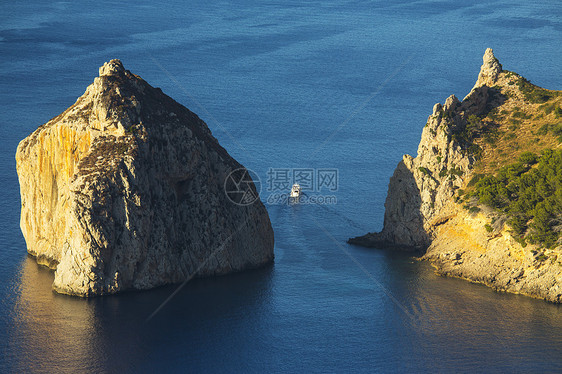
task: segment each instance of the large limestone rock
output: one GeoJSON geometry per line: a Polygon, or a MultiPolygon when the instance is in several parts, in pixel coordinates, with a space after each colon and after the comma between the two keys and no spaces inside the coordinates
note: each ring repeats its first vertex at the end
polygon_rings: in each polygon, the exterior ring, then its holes
{"type": "MultiPolygon", "coordinates": [[[[273,261],[273,232],[266,209],[258,199],[252,204],[236,204],[225,194],[224,187],[228,175],[239,168],[238,177],[245,169],[220,146],[203,121],[190,111],[124,68],[119,60],[113,60],[99,68],[99,75],[74,105],[39,128],[19,144],[16,156],[22,203],[21,227],[30,254],[36,256],[38,262],[56,270],[53,287],[58,292],[82,296],[107,294],[129,289],[146,289],[170,283],[181,282],[193,276],[218,275],[260,266],[273,261]]],[[[250,179],[246,184],[251,195],[257,192],[250,179]]]]}
{"type": "Polygon", "coordinates": [[[472,175],[475,160],[466,143],[461,144],[454,135],[465,127],[470,116],[484,117],[488,111],[501,105],[504,99],[495,86],[510,86],[513,82],[502,76],[502,68],[491,49],[487,49],[476,85],[461,103],[454,95],[447,98],[444,105],[436,104],[423,130],[416,158],[405,154],[390,180],[385,205],[384,225],[381,232],[376,232],[349,239],[349,243],[372,247],[392,247],[423,252],[423,259],[430,260],[440,274],[458,277],[485,284],[498,290],[524,294],[558,303],[562,302],[562,257],[557,250],[524,248],[510,235],[510,228],[505,224],[505,217],[499,219],[490,208],[483,207],[479,212],[469,211],[456,202],[456,189],[465,188],[472,175]]]}

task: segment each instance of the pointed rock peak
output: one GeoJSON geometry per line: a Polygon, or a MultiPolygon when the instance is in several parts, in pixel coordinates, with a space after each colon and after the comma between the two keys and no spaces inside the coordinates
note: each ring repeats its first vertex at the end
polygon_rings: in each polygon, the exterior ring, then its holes
{"type": "Polygon", "coordinates": [[[480,71],[475,87],[485,86],[483,85],[492,86],[497,80],[499,75],[502,71],[502,66],[499,61],[494,55],[492,48],[487,48],[484,54],[483,59],[483,64],[480,71]]]}
{"type": "Polygon", "coordinates": [[[125,69],[122,63],[119,59],[113,59],[108,62],[104,63],[104,65],[99,68],[99,76],[112,76],[119,75],[125,72],[125,69]]]}
{"type": "Polygon", "coordinates": [[[433,115],[436,116],[437,116],[442,109],[442,105],[440,103],[436,103],[433,108],[433,115]]]}
{"type": "Polygon", "coordinates": [[[455,109],[458,104],[460,104],[460,102],[457,97],[453,94],[454,95],[450,95],[446,100],[443,109],[448,112],[455,109]]]}
{"type": "Polygon", "coordinates": [[[488,64],[499,63],[497,59],[494,55],[493,50],[492,48],[487,48],[484,54],[483,59],[483,63],[484,65],[488,64]]]}
{"type": "Polygon", "coordinates": [[[460,103],[460,102],[454,94],[449,96],[446,100],[444,105],[439,104],[441,103],[436,103],[433,108],[433,114],[434,116],[439,114],[442,110],[446,112],[450,112],[456,108],[460,103]]]}

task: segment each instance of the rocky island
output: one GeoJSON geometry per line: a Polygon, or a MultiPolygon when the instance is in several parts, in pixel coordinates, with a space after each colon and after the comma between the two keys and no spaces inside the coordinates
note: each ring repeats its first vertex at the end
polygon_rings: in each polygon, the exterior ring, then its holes
{"type": "Polygon", "coordinates": [[[424,259],[432,262],[438,273],[488,285],[496,290],[523,294],[557,303],[562,302],[562,159],[562,92],[542,89],[513,72],[504,70],[491,49],[486,49],[476,85],[461,102],[453,95],[446,99],[444,105],[436,104],[423,130],[416,158],[405,155],[390,180],[385,207],[383,231],[349,239],[349,243],[372,247],[388,247],[421,252],[424,259]]]}
{"type": "MultiPolygon", "coordinates": [[[[212,135],[206,124],[195,114],[123,67],[119,60],[112,60],[99,68],[99,75],[76,102],[64,112],[41,126],[18,145],[16,157],[21,196],[21,228],[30,254],[36,257],[37,262],[56,270],[53,287],[57,292],[86,297],[113,293],[133,289],[147,289],[162,285],[181,282],[194,276],[218,275],[261,266],[273,260],[274,235],[267,211],[259,199],[251,204],[236,203],[225,194],[225,181],[231,173],[244,174],[246,169],[230,156],[212,135]]],[[[257,193],[250,178],[246,187],[257,193]]]]}

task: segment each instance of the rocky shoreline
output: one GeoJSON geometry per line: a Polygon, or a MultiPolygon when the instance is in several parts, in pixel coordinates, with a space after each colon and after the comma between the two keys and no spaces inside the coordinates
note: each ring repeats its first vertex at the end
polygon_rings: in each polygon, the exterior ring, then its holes
{"type": "Polygon", "coordinates": [[[501,94],[502,90],[512,89],[513,83],[491,50],[487,48],[477,82],[471,92],[460,102],[454,95],[447,98],[444,105],[436,104],[424,127],[416,158],[405,154],[390,180],[385,206],[384,225],[382,231],[348,239],[348,243],[369,247],[409,250],[422,254],[421,260],[431,261],[438,274],[465,279],[477,283],[481,283],[500,291],[522,294],[556,303],[562,302],[562,254],[559,249],[546,250],[532,245],[523,246],[511,236],[509,226],[485,206],[472,210],[462,206],[458,191],[465,188],[473,175],[476,158],[454,134],[466,127],[471,116],[483,117],[506,101],[506,97],[501,94]]]}

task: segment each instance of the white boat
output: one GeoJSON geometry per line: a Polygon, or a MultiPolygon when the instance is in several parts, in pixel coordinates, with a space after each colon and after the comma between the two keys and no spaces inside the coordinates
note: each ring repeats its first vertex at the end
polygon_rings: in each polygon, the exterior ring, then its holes
{"type": "Polygon", "coordinates": [[[296,183],[292,186],[290,194],[291,199],[292,198],[298,198],[301,194],[301,188],[299,184],[297,183],[296,183]]]}

